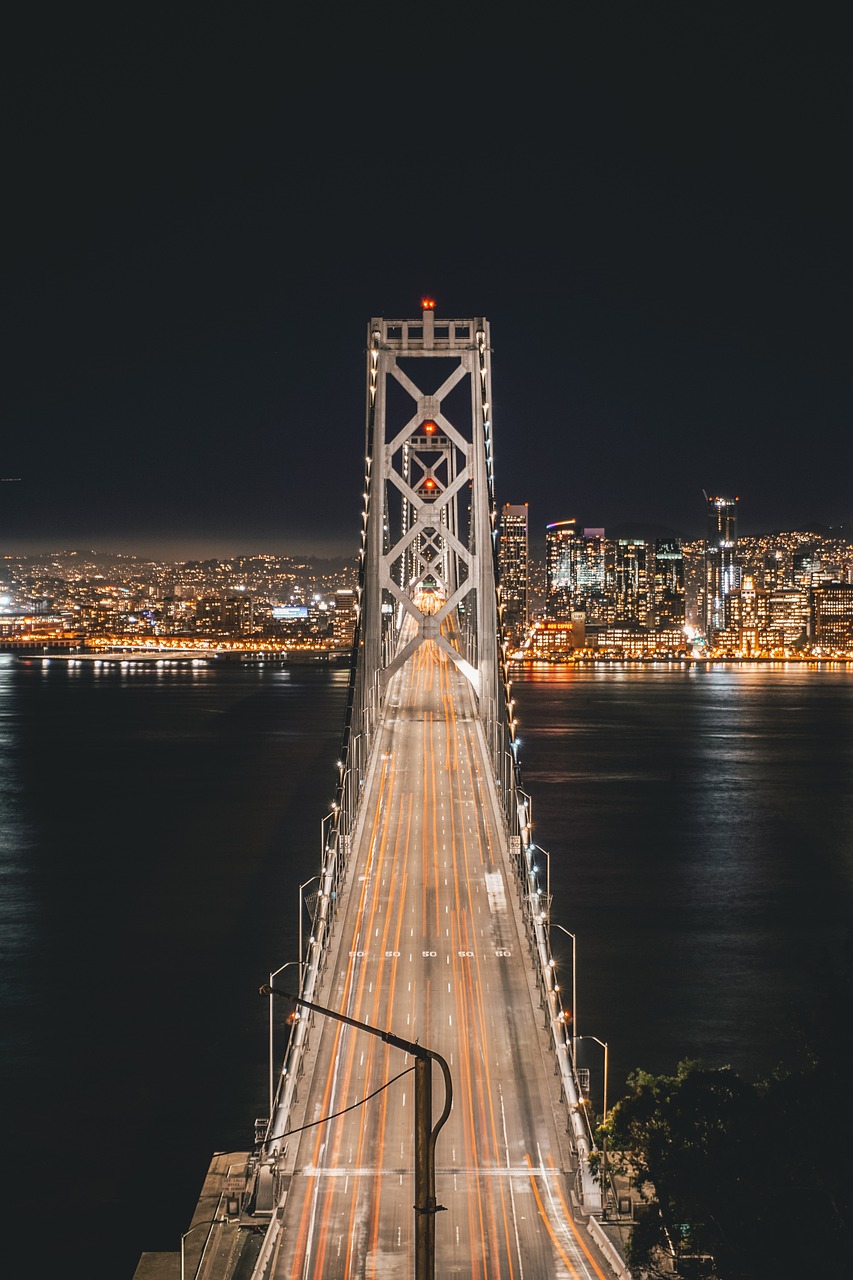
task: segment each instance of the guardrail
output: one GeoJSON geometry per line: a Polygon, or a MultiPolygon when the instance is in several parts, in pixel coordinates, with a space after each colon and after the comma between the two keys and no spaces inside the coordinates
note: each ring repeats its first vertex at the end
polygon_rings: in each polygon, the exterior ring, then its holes
{"type": "Polygon", "coordinates": [[[603,1206],[603,1187],[590,1168],[589,1159],[591,1152],[596,1149],[587,1108],[577,1076],[577,1065],[567,1038],[567,1025],[555,976],[555,963],[551,954],[548,926],[550,907],[547,893],[540,884],[534,859],[537,848],[532,838],[530,798],[520,785],[520,768],[513,754],[509,782],[504,795],[505,811],[514,820],[508,827],[510,861],[515,867],[523,921],[532,952],[542,1004],[546,1012],[546,1023],[561,1083],[561,1094],[567,1109],[567,1131],[571,1136],[578,1163],[578,1194],[586,1209],[599,1211],[603,1206]]]}

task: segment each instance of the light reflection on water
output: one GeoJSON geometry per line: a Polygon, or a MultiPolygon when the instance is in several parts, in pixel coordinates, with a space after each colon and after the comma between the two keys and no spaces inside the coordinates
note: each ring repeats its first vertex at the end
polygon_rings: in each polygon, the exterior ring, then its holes
{"type": "Polygon", "coordinates": [[[578,1003],[581,1028],[610,1041],[612,1073],[618,1083],[632,1067],[669,1071],[681,1057],[698,1056],[713,1066],[728,1062],[748,1075],[766,1073],[787,1055],[803,1013],[828,972],[839,964],[853,906],[853,673],[843,665],[821,670],[781,663],[694,668],[675,664],[557,668],[513,672],[524,779],[533,797],[537,840],[550,850],[554,918],[578,935],[578,1003]]]}

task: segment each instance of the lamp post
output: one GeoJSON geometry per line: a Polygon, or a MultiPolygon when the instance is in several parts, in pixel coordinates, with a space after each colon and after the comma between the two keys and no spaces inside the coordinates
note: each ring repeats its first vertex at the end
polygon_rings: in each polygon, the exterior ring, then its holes
{"type": "Polygon", "coordinates": [[[414,1060],[415,1084],[415,1280],[435,1280],[435,1215],[446,1207],[437,1204],[435,1194],[435,1149],[437,1136],[449,1117],[452,1105],[452,1081],[449,1066],[440,1054],[415,1042],[410,1042],[394,1034],[279,989],[264,986],[260,988],[260,995],[277,995],[320,1014],[376,1036],[386,1043],[412,1056],[414,1060]],[[432,1126],[432,1061],[437,1062],[443,1073],[445,1086],[445,1106],[437,1122],[432,1126]]]}
{"type": "Polygon", "coordinates": [[[546,917],[548,929],[550,929],[551,889],[550,888],[551,881],[550,866],[550,856],[549,852],[540,846],[536,846],[546,859],[546,917]]]}
{"type": "MultiPolygon", "coordinates": [[[[274,1100],[274,1030],[273,997],[270,993],[269,1002],[269,1119],[272,1120],[274,1100]]],[[[269,979],[270,989],[273,984],[274,977],[287,968],[297,964],[301,965],[301,961],[289,961],[270,974],[269,979]]]]}
{"type": "MultiPolygon", "coordinates": [[[[603,1048],[604,1052],[603,1116],[602,1127],[606,1126],[607,1114],[608,1067],[608,1044],[593,1035],[578,1038],[593,1040],[603,1048]]],[[[601,1184],[602,1188],[602,1219],[606,1221],[607,1213],[607,1194],[606,1171],[607,1142],[605,1129],[602,1140],[601,1184]]]]}
{"type": "Polygon", "coordinates": [[[215,1218],[193,1223],[187,1231],[181,1235],[180,1246],[180,1272],[181,1280],[185,1280],[185,1240],[196,1229],[203,1226],[211,1226],[225,1222],[226,1218],[215,1218]]]}
{"type": "Polygon", "coordinates": [[[524,815],[523,818],[519,815],[520,826],[524,828],[521,833],[526,845],[530,843],[529,839],[525,838],[524,829],[526,829],[528,836],[532,828],[532,801],[530,796],[521,788],[517,788],[517,792],[519,799],[519,806],[524,815]]]}
{"type": "Polygon", "coordinates": [[[577,1039],[577,984],[576,947],[576,935],[555,921],[552,925],[571,938],[572,944],[572,1055],[576,1069],[577,1039]]]}
{"type": "Polygon", "coordinates": [[[319,874],[313,876],[299,886],[298,892],[299,896],[298,935],[300,974],[300,991],[302,990],[304,978],[303,926],[303,914],[305,907],[304,899],[302,895],[305,888],[319,878],[319,874]]]}

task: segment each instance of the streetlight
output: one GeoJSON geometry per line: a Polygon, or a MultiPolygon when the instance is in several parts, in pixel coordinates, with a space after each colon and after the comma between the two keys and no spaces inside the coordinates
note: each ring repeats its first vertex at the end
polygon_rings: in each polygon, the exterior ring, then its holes
{"type": "Polygon", "coordinates": [[[551,892],[550,888],[551,883],[550,866],[550,856],[549,852],[540,846],[536,846],[546,859],[546,915],[548,926],[550,927],[551,892]]]}
{"type": "Polygon", "coordinates": [[[320,1014],[378,1037],[385,1043],[403,1051],[414,1058],[415,1090],[415,1280],[435,1280],[435,1215],[447,1207],[436,1204],[435,1189],[435,1149],[437,1136],[449,1117],[452,1106],[452,1081],[449,1066],[440,1054],[415,1042],[410,1042],[392,1033],[282,990],[262,986],[260,995],[277,995],[320,1014]],[[441,1067],[445,1085],[445,1104],[438,1121],[432,1125],[432,1064],[433,1060],[441,1067]]]}
{"type": "Polygon", "coordinates": [[[607,1214],[606,1158],[607,1150],[607,1143],[605,1126],[607,1118],[608,1062],[608,1044],[593,1036],[578,1037],[593,1040],[603,1048],[604,1052],[603,1118],[602,1123],[603,1132],[602,1143],[601,1183],[602,1189],[602,1220],[606,1220],[607,1214]]]}
{"type": "Polygon", "coordinates": [[[553,927],[558,929],[571,938],[572,942],[572,1053],[576,1069],[577,1031],[577,985],[576,980],[577,976],[576,955],[576,935],[558,923],[553,922],[553,927]]]}
{"type": "Polygon", "coordinates": [[[227,1218],[215,1218],[193,1223],[187,1231],[181,1235],[180,1246],[180,1272],[181,1280],[185,1280],[185,1240],[193,1231],[202,1226],[209,1226],[226,1222],[227,1218]]]}
{"type": "MultiPolygon", "coordinates": [[[[273,997],[270,993],[269,1002],[269,1119],[272,1120],[272,1116],[274,1101],[274,1030],[273,997]]],[[[272,988],[274,977],[287,968],[299,964],[301,970],[301,962],[297,960],[286,963],[270,974],[269,984],[272,988]]]]}
{"type": "Polygon", "coordinates": [[[300,979],[300,992],[304,984],[304,964],[303,941],[303,914],[305,906],[304,900],[302,895],[305,888],[319,878],[319,873],[305,882],[299,885],[299,913],[298,924],[300,979]]]}

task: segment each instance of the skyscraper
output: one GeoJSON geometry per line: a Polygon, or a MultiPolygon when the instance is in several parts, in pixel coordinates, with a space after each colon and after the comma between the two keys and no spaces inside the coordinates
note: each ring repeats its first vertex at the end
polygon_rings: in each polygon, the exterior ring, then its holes
{"type": "Polygon", "coordinates": [[[577,529],[576,518],[564,520],[546,525],[546,615],[551,618],[567,621],[571,618],[573,582],[572,566],[577,529]]]}
{"type": "Polygon", "coordinates": [[[707,532],[705,545],[704,602],[705,634],[712,641],[715,634],[726,629],[728,620],[727,599],[730,593],[738,584],[738,569],[736,559],[737,537],[737,499],[706,495],[707,511],[707,532]]]}
{"type": "Polygon", "coordinates": [[[685,622],[685,584],[684,561],[682,546],[679,538],[656,539],[654,553],[654,626],[683,627],[685,622]]]}
{"type": "Polygon", "coordinates": [[[589,622],[605,622],[609,616],[611,601],[607,589],[607,546],[604,528],[584,527],[582,538],[576,539],[572,557],[572,596],[573,608],[584,612],[589,622]]]}
{"type": "Polygon", "coordinates": [[[650,601],[647,544],[642,538],[619,538],[614,542],[613,569],[613,584],[615,609],[614,622],[644,627],[649,623],[650,601]]]}
{"type": "Polygon", "coordinates": [[[518,638],[526,630],[529,620],[529,555],[528,504],[519,505],[504,504],[501,511],[498,557],[500,574],[501,600],[504,610],[503,621],[509,635],[518,638]]]}

